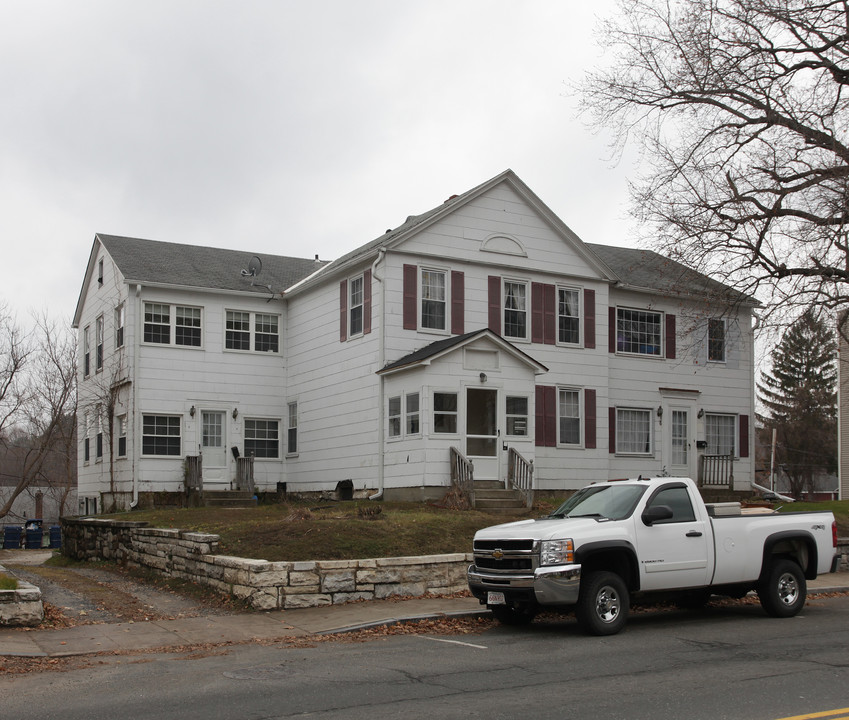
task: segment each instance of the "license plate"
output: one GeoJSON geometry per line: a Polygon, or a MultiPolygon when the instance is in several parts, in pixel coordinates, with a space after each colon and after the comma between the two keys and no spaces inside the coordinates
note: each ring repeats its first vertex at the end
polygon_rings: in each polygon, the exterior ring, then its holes
{"type": "Polygon", "coordinates": [[[502,605],[506,604],[505,596],[503,592],[494,592],[490,591],[487,595],[487,605],[502,605]]]}

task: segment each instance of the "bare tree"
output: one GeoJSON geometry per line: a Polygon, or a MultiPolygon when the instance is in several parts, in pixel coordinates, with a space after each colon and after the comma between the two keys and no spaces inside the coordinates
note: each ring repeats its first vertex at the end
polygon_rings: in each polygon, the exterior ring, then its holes
{"type": "Polygon", "coordinates": [[[31,336],[24,336],[11,319],[7,326],[18,342],[0,348],[0,362],[5,367],[14,369],[14,377],[5,385],[10,389],[0,398],[4,428],[2,436],[7,458],[15,457],[15,484],[0,506],[0,517],[7,515],[13,507],[15,500],[34,483],[51,483],[45,472],[55,454],[56,444],[67,431],[67,425],[72,422],[76,412],[76,346],[74,334],[42,316],[36,319],[36,327],[31,336]]]}
{"type": "Polygon", "coordinates": [[[620,14],[603,26],[600,41],[615,54],[613,64],[589,75],[581,86],[591,119],[613,129],[617,150],[633,139],[641,143],[647,172],[631,189],[636,214],[657,249],[767,304],[763,320],[782,321],[811,306],[835,308],[849,301],[849,18],[849,3],[843,0],[620,0],[620,14]]]}

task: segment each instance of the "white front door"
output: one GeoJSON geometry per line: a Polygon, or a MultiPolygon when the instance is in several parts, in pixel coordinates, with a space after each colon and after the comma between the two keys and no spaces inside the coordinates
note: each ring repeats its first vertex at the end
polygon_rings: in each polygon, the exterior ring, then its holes
{"type": "Polygon", "coordinates": [[[500,480],[499,467],[498,389],[477,388],[467,388],[466,395],[466,454],[473,463],[475,480],[500,480]]]}
{"type": "Polygon", "coordinates": [[[663,430],[663,469],[666,475],[674,477],[690,477],[695,479],[694,424],[694,414],[692,406],[684,403],[664,403],[664,412],[662,416],[663,430]]]}
{"type": "Polygon", "coordinates": [[[204,410],[201,414],[201,450],[203,457],[203,470],[204,482],[219,483],[229,482],[227,475],[227,462],[225,430],[226,426],[225,413],[220,411],[208,411],[204,410]]]}

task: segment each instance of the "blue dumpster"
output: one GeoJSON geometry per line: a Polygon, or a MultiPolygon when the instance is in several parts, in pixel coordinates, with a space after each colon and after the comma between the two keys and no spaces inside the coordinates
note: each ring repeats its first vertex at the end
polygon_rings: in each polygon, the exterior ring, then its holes
{"type": "Polygon", "coordinates": [[[57,525],[54,525],[49,527],[49,548],[55,549],[57,548],[61,548],[61,526],[57,525]]]}
{"type": "Polygon", "coordinates": [[[20,526],[13,526],[7,525],[4,532],[3,549],[20,549],[21,547],[23,528],[20,526]]]}
{"type": "Polygon", "coordinates": [[[39,549],[42,547],[43,535],[43,530],[39,527],[34,527],[31,529],[26,529],[25,545],[26,549],[39,549]]]}

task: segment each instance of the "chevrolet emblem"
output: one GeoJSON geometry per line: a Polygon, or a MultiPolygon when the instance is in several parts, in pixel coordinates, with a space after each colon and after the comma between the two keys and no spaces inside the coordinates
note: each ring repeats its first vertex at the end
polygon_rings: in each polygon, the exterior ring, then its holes
{"type": "Polygon", "coordinates": [[[500,549],[495,549],[492,553],[492,557],[497,560],[503,559],[504,555],[504,554],[502,550],[500,549]]]}

